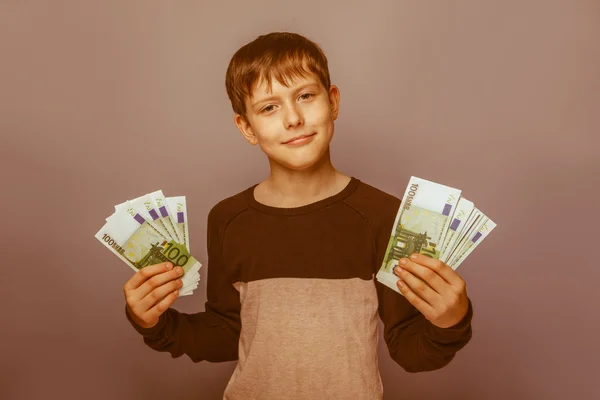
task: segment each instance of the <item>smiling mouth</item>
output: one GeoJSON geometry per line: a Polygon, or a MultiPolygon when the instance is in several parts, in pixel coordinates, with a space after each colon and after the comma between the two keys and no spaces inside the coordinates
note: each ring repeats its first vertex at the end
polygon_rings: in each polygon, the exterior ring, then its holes
{"type": "Polygon", "coordinates": [[[292,144],[303,141],[303,140],[313,136],[316,135],[316,132],[308,135],[304,135],[295,139],[290,140],[285,142],[282,143],[284,144],[292,144]]]}

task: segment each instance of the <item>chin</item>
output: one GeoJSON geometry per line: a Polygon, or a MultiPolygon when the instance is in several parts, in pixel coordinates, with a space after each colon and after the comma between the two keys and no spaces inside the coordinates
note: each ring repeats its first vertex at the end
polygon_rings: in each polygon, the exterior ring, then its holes
{"type": "Polygon", "coordinates": [[[282,165],[286,168],[290,170],[297,171],[303,171],[307,170],[311,168],[315,165],[317,164],[318,160],[314,160],[313,162],[306,162],[286,163],[282,163],[282,165]]]}
{"type": "Polygon", "coordinates": [[[322,160],[326,153],[326,149],[320,151],[316,151],[313,149],[312,151],[308,151],[300,153],[292,154],[285,154],[274,158],[275,161],[286,168],[297,171],[301,171],[309,169],[318,164],[322,160]]]}

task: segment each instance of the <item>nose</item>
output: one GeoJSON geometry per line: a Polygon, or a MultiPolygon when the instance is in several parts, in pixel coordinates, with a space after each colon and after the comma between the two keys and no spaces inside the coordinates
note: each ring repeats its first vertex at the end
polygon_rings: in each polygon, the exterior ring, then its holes
{"type": "Polygon", "coordinates": [[[287,110],[285,117],[285,123],[286,129],[289,129],[294,127],[301,126],[303,123],[303,118],[299,111],[294,107],[289,107],[287,110]]]}

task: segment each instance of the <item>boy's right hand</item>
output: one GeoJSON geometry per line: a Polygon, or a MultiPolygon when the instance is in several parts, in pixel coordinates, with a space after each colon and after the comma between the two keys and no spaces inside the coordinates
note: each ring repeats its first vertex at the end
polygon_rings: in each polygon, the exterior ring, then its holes
{"type": "Polygon", "coordinates": [[[180,278],[183,274],[183,269],[180,267],[173,268],[173,264],[168,262],[145,267],[137,271],[126,283],[123,288],[128,310],[131,317],[137,324],[144,328],[150,328],[156,325],[161,314],[168,309],[178,297],[178,291],[182,286],[182,281],[180,278]]]}

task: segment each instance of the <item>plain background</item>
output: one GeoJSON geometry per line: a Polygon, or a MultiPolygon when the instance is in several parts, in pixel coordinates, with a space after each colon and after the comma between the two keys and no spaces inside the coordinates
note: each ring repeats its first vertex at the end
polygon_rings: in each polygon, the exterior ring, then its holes
{"type": "MultiPolygon", "coordinates": [[[[206,214],[216,202],[266,178],[269,166],[259,148],[250,146],[236,129],[224,85],[226,66],[237,48],[270,30],[302,33],[322,46],[329,58],[332,82],[341,88],[340,113],[332,146],[333,162],[340,170],[400,197],[412,175],[456,187],[499,225],[457,271],[465,278],[475,311],[473,340],[446,369],[409,375],[391,360],[381,336],[379,351],[385,399],[600,399],[600,382],[598,223],[600,155],[600,2],[579,0],[459,1],[253,1],[215,2],[193,1],[2,1],[0,8],[0,154],[3,210],[0,342],[0,399],[220,399],[236,363],[198,363],[149,350],[125,319],[122,286],[133,272],[94,238],[115,204],[160,188],[168,195],[187,195],[192,254],[206,263],[206,214]]],[[[174,307],[185,312],[204,311],[206,270],[202,268],[200,286],[193,296],[179,299],[174,307]]]]}

